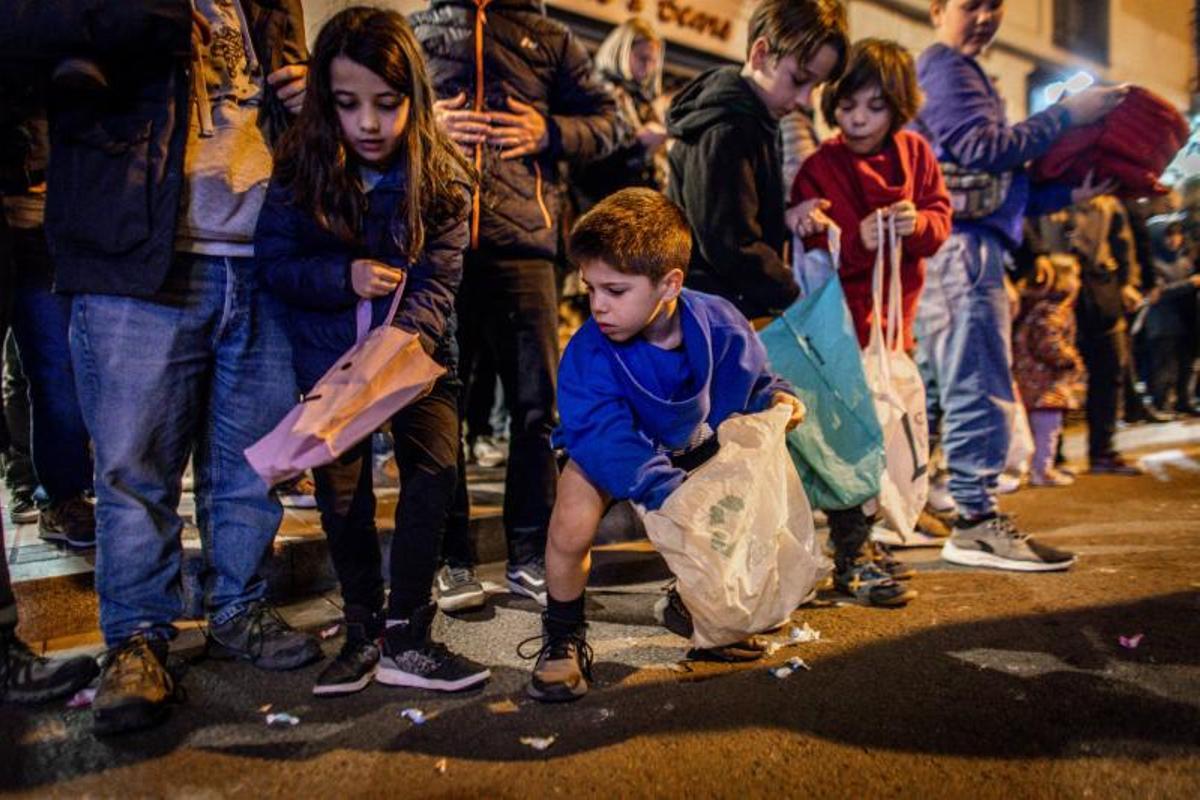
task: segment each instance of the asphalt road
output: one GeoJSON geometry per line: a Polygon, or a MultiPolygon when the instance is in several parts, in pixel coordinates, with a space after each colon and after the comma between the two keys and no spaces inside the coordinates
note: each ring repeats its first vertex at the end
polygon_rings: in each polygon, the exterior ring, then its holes
{"type": "MultiPolygon", "coordinates": [[[[693,796],[1152,797],[1200,797],[1200,474],[1168,464],[1158,479],[1085,477],[1071,489],[1025,489],[1004,501],[1028,530],[1082,555],[1076,568],[1065,574],[1027,575],[955,569],[936,560],[936,551],[911,551],[904,556],[918,565],[918,600],[902,611],[829,604],[801,609],[793,618],[821,632],[820,641],[781,649],[769,661],[775,665],[798,655],[812,668],[778,680],[763,663],[745,667],[679,664],[687,644],[652,624],[653,594],[597,592],[589,600],[598,684],[590,696],[571,706],[541,706],[523,697],[528,665],[515,652],[518,641],[537,632],[537,608],[499,593],[486,612],[438,623],[451,644],[492,665],[494,678],[484,690],[450,698],[376,685],[351,698],[316,701],[308,692],[318,667],[282,675],[192,658],[194,650],[179,648],[188,698],[161,729],[99,741],[88,732],[89,712],[56,706],[32,710],[0,708],[0,787],[41,796],[489,796],[693,796]],[[264,705],[300,718],[292,729],[267,728],[264,705]],[[428,719],[416,726],[400,713],[418,707],[428,719]],[[555,739],[545,751],[521,742],[528,737],[555,739]],[[1135,650],[1119,641],[1141,633],[1135,650]]],[[[336,636],[324,643],[331,654],[341,643],[336,636]]]]}

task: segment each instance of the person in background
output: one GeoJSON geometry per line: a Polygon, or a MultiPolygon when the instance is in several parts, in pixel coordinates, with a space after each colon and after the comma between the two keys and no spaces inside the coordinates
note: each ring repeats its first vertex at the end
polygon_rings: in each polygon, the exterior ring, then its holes
{"type": "Polygon", "coordinates": [[[625,135],[616,149],[606,157],[582,164],[570,172],[578,214],[584,213],[602,199],[623,188],[642,187],[662,190],[666,187],[667,161],[667,130],[655,104],[662,92],[662,72],[665,46],[663,40],[645,20],[634,17],[616,26],[600,45],[595,58],[595,74],[615,100],[625,126],[625,135]]]}
{"type": "Polygon", "coordinates": [[[1197,342],[1197,289],[1200,283],[1195,264],[1188,254],[1182,214],[1151,217],[1148,227],[1152,242],[1152,267],[1156,280],[1146,321],[1145,332],[1150,344],[1148,349],[1151,354],[1151,393],[1155,407],[1161,411],[1171,408],[1177,413],[1186,416],[1200,416],[1200,410],[1195,403],[1192,385],[1197,342]]]}
{"type": "MultiPolygon", "coordinates": [[[[558,167],[562,161],[577,163],[606,156],[623,139],[623,126],[614,101],[595,78],[588,54],[566,26],[547,17],[541,0],[434,0],[429,8],[413,14],[409,20],[426,53],[440,124],[473,159],[479,174],[472,197],[470,246],[464,260],[462,285],[458,297],[460,368],[468,376],[479,351],[490,349],[511,418],[503,516],[508,549],[507,583],[509,590],[545,604],[545,543],[558,473],[549,440],[555,421],[555,374],[559,356],[557,277],[560,214],[567,187],[558,167]]],[[[445,540],[446,569],[437,579],[468,608],[483,605],[485,597],[475,572],[469,533],[469,504],[464,457],[459,469],[460,481],[445,540]]]]}
{"type": "MultiPolygon", "coordinates": [[[[5,540],[3,521],[0,513],[0,702],[31,703],[46,702],[68,696],[89,684],[100,671],[94,658],[87,656],[53,659],[37,655],[17,634],[18,611],[8,566],[8,551],[5,540]]],[[[12,298],[11,294],[13,245],[10,229],[4,215],[0,213],[0,341],[4,340],[8,327],[12,298]]],[[[4,63],[0,68],[0,131],[10,119],[4,120],[5,111],[13,108],[13,94],[22,95],[26,86],[37,81],[37,75],[4,63]]],[[[0,448],[7,448],[7,428],[0,423],[0,448]]],[[[0,203],[5,198],[4,190],[0,187],[0,203]]]]}
{"type": "Polygon", "coordinates": [[[1116,452],[1114,442],[1120,402],[1130,358],[1126,316],[1141,304],[1140,277],[1134,242],[1124,207],[1114,196],[1102,195],[1074,207],[1069,213],[1068,234],[1069,249],[1080,261],[1082,286],[1076,306],[1079,348],[1087,374],[1086,413],[1087,417],[1089,471],[1095,474],[1138,475],[1142,470],[1128,463],[1116,452]]]}
{"type": "Polygon", "coordinates": [[[1049,547],[1018,531],[1011,518],[998,512],[997,487],[1008,453],[1014,399],[1011,362],[1011,320],[1004,280],[1006,257],[1019,245],[1024,216],[1050,212],[1110,190],[1089,178],[1081,188],[1058,185],[1033,187],[1024,164],[1047,151],[1069,126],[1095,123],[1123,99],[1122,89],[1088,89],[1014,125],[1007,124],[1003,100],[977,59],[998,34],[1005,12],[1005,0],[932,0],[930,8],[937,41],[918,57],[918,79],[926,99],[915,125],[929,140],[939,161],[973,173],[994,187],[999,200],[992,208],[978,202],[979,219],[955,218],[950,239],[927,264],[927,282],[918,308],[915,332],[918,343],[917,362],[926,381],[931,440],[940,438],[950,474],[949,486],[958,514],[952,533],[942,548],[942,558],[952,563],[1024,571],[1063,570],[1075,563],[1073,554],[1049,547]]]}
{"type": "Polygon", "coordinates": [[[1034,451],[1030,467],[1030,485],[1057,487],[1073,485],[1074,477],[1056,468],[1055,463],[1066,411],[1077,406],[1077,389],[1082,377],[1082,359],[1075,345],[1076,333],[1075,302],[1080,290],[1079,263],[1075,256],[1063,254],[1043,257],[1033,274],[1020,282],[1020,312],[1015,316],[1013,347],[1014,373],[1020,396],[1026,407],[1034,440],[1034,451]]]}
{"type": "MultiPolygon", "coordinates": [[[[88,434],[79,404],[68,338],[71,298],[53,292],[54,270],[45,235],[45,176],[49,157],[44,80],[29,84],[19,98],[7,97],[0,133],[0,189],[3,193],[3,213],[10,227],[14,270],[12,290],[11,326],[16,359],[8,368],[23,375],[28,397],[15,400],[27,410],[29,423],[13,433],[24,433],[41,502],[36,516],[40,538],[74,548],[95,547],[95,511],[86,496],[92,492],[92,463],[88,434]]],[[[17,504],[30,501],[20,491],[14,499],[17,504]]]]}
{"type": "MultiPolygon", "coordinates": [[[[901,308],[888,308],[884,298],[884,315],[900,314],[904,348],[913,350],[912,324],[924,282],[924,259],[936,253],[951,232],[950,200],[932,150],[924,137],[903,128],[913,119],[921,103],[912,56],[895,42],[865,38],[851,48],[845,74],[823,91],[822,108],[827,123],[839,131],[803,163],[791,191],[790,204],[795,207],[812,200],[825,201],[824,215],[841,229],[841,262],[838,273],[861,347],[867,346],[872,322],[872,282],[878,249],[887,245],[878,239],[877,211],[894,222],[902,241],[901,282],[901,308]]],[[[902,606],[917,594],[894,578],[912,575],[897,562],[878,563],[868,550],[868,541],[875,519],[860,507],[827,510],[835,562],[834,583],[837,590],[879,606],[902,606]]],[[[805,250],[824,250],[829,246],[823,218],[799,218],[795,233],[804,237],[805,250]]]]}

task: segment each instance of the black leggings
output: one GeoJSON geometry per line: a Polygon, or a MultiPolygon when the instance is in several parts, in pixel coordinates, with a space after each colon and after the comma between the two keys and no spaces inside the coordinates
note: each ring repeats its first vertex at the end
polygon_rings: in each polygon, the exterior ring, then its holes
{"type": "MultiPolygon", "coordinates": [[[[393,416],[391,423],[401,487],[390,554],[390,592],[387,608],[389,619],[408,619],[415,609],[429,604],[447,519],[456,484],[459,423],[457,400],[460,389],[456,379],[442,378],[427,396],[393,416]]],[[[317,502],[348,616],[377,613],[385,605],[381,550],[375,523],[376,500],[373,493],[371,445],[369,437],[334,463],[314,470],[317,502]]]]}

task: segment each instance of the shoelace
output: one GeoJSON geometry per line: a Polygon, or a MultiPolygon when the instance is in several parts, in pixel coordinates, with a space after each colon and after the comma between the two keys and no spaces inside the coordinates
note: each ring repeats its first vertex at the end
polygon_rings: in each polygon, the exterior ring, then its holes
{"type": "Polygon", "coordinates": [[[989,528],[997,534],[1008,538],[1018,542],[1023,542],[1028,538],[1028,534],[1020,532],[1016,527],[1011,517],[1007,515],[998,515],[989,522],[989,528]]]}
{"type": "Polygon", "coordinates": [[[134,661],[141,680],[153,682],[160,673],[164,682],[167,696],[182,699],[182,687],[178,686],[166,665],[151,665],[150,659],[158,660],[153,653],[146,653],[142,650],[149,650],[149,644],[140,636],[128,640],[118,647],[106,653],[101,662],[101,675],[105,674],[112,668],[119,668],[134,661]]]}
{"type": "Polygon", "coordinates": [[[463,567],[449,567],[448,572],[452,585],[456,586],[471,583],[472,581],[471,569],[463,567]]]}
{"type": "Polygon", "coordinates": [[[552,637],[544,633],[529,638],[518,644],[516,653],[519,657],[525,660],[541,659],[543,653],[556,660],[569,657],[569,648],[573,645],[578,653],[581,671],[588,680],[592,681],[592,666],[594,658],[594,652],[584,637],[574,634],[563,637],[552,637]],[[526,652],[529,643],[538,643],[538,649],[532,653],[526,652]]]}

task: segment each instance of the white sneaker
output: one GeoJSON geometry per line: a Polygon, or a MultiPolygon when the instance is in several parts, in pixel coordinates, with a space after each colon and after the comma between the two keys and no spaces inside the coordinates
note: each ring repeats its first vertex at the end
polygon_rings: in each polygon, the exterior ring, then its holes
{"type": "Polygon", "coordinates": [[[1000,474],[997,481],[997,492],[1000,494],[1012,494],[1020,489],[1022,481],[1020,476],[1005,472],[1000,474]]]}
{"type": "Polygon", "coordinates": [[[1064,487],[1073,485],[1076,482],[1073,476],[1054,468],[1048,468],[1044,474],[1032,473],[1030,477],[1030,485],[1036,487],[1064,487]]]}
{"type": "Polygon", "coordinates": [[[475,463],[484,468],[494,468],[505,464],[507,460],[507,455],[504,449],[498,445],[492,436],[480,436],[474,440],[471,446],[471,454],[475,463]]]}
{"type": "Polygon", "coordinates": [[[882,524],[875,524],[872,529],[870,537],[871,541],[892,547],[905,548],[940,547],[945,543],[947,537],[934,535],[916,528],[910,535],[902,533],[882,524]]]}
{"type": "Polygon", "coordinates": [[[927,501],[927,506],[932,510],[939,513],[953,513],[957,512],[957,506],[950,492],[946,481],[939,481],[930,483],[927,501]]]}

